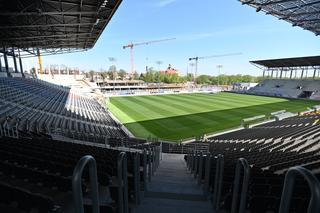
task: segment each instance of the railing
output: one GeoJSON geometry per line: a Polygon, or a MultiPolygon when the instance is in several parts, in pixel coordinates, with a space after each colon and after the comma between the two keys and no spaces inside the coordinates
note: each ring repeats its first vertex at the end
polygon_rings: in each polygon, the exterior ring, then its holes
{"type": "Polygon", "coordinates": [[[216,172],[215,176],[214,185],[213,202],[213,207],[216,212],[218,212],[220,207],[219,203],[220,203],[221,192],[222,188],[223,181],[224,165],[224,156],[220,154],[217,156],[216,157],[216,172]]]}
{"type": "Polygon", "coordinates": [[[245,212],[246,204],[247,193],[248,189],[250,174],[250,167],[246,159],[242,158],[239,158],[236,167],[234,183],[233,190],[233,196],[232,200],[231,213],[236,213],[236,212],[240,213],[244,213],[245,212]],[[240,182],[241,166],[243,169],[243,178],[241,194],[240,203],[239,203],[238,199],[239,190],[240,186],[240,182]],[[239,204],[239,210],[237,212],[237,208],[238,202],[239,204]]]}
{"type": "Polygon", "coordinates": [[[2,125],[0,123],[0,138],[4,136],[2,125]]]}
{"type": "Polygon", "coordinates": [[[152,176],[154,176],[154,173],[156,169],[156,148],[154,147],[151,148],[152,158],[151,156],[152,162],[152,176]]]}
{"type": "Polygon", "coordinates": [[[195,157],[194,162],[194,171],[193,169],[194,174],[194,178],[196,178],[198,173],[199,165],[199,154],[198,153],[200,152],[196,151],[195,152],[194,159],[195,157]]]}
{"type": "Polygon", "coordinates": [[[204,183],[203,187],[204,195],[207,196],[209,192],[210,177],[211,171],[211,165],[212,157],[210,153],[207,153],[205,161],[205,170],[204,183]]]}
{"type": "Polygon", "coordinates": [[[84,213],[83,201],[82,186],[82,177],[83,171],[86,165],[90,166],[89,167],[89,174],[91,187],[92,207],[92,212],[95,213],[100,213],[99,204],[98,183],[96,162],[94,158],[90,155],[86,155],[81,158],[78,162],[75,168],[74,168],[72,180],[72,189],[74,204],[75,213],[84,213]]]}
{"type": "Polygon", "coordinates": [[[128,213],[128,189],[127,170],[127,157],[125,152],[121,152],[118,157],[118,172],[117,170],[118,176],[118,183],[119,181],[118,190],[118,208],[119,208],[118,212],[121,213],[128,213]]]}
{"type": "Polygon", "coordinates": [[[152,152],[150,147],[148,150],[148,156],[147,154],[148,162],[147,160],[148,170],[148,181],[151,182],[152,172],[152,152]]]}
{"type": "Polygon", "coordinates": [[[141,200],[140,193],[140,155],[137,151],[135,154],[134,152],[134,162],[133,166],[134,178],[134,185],[135,199],[135,203],[136,205],[140,204],[141,200]]]}
{"type": "Polygon", "coordinates": [[[203,154],[204,153],[200,152],[199,158],[199,162],[198,177],[198,184],[200,185],[202,181],[203,167],[203,154]]]}
{"type": "Polygon", "coordinates": [[[287,173],[285,177],[284,187],[282,193],[279,211],[279,213],[288,213],[290,208],[290,203],[293,192],[295,181],[298,175],[303,176],[304,178],[307,182],[311,192],[311,198],[309,204],[307,213],[319,213],[320,211],[320,184],[317,178],[308,170],[300,166],[295,166],[297,167],[290,168],[287,173]]]}
{"type": "Polygon", "coordinates": [[[143,151],[143,176],[144,180],[143,181],[144,185],[143,187],[145,192],[147,192],[148,188],[147,172],[148,168],[147,170],[147,163],[148,159],[147,158],[147,153],[145,148],[143,151]]]}

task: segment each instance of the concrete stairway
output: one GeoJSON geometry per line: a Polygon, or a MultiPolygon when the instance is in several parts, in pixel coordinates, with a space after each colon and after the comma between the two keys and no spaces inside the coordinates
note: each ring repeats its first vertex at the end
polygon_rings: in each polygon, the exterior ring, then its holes
{"type": "Polygon", "coordinates": [[[187,169],[183,157],[185,155],[177,154],[163,154],[163,159],[160,164],[160,165],[152,179],[152,181],[149,185],[148,190],[142,202],[137,208],[132,211],[135,213],[185,213],[212,213],[213,209],[210,202],[204,197],[201,188],[197,185],[196,181],[187,169]]]}

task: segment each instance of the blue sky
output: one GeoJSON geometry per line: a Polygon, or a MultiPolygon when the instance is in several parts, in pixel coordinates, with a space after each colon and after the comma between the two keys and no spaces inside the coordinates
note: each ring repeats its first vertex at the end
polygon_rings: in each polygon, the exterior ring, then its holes
{"type": "MultiPolygon", "coordinates": [[[[166,68],[170,63],[183,74],[187,71],[189,57],[204,56],[237,52],[243,53],[237,56],[199,60],[198,74],[205,74],[216,75],[218,71],[216,67],[220,63],[223,67],[220,73],[231,74],[243,74],[260,75],[262,71],[249,63],[250,60],[315,55],[319,54],[320,38],[309,32],[269,15],[266,15],[262,12],[256,13],[254,8],[242,4],[236,0],[124,0],[93,49],[86,52],[43,57],[44,66],[51,64],[63,64],[73,67],[78,67],[82,70],[98,69],[106,69],[111,65],[107,57],[117,57],[116,67],[130,70],[130,50],[122,50],[122,46],[130,42],[140,42],[175,37],[176,40],[143,46],[139,46],[134,49],[135,61],[135,67],[138,72],[144,71],[146,64],[150,67],[158,68],[155,62],[159,60],[163,62],[162,69],[166,68]]],[[[36,66],[36,59],[26,60],[25,67],[36,66]]]]}

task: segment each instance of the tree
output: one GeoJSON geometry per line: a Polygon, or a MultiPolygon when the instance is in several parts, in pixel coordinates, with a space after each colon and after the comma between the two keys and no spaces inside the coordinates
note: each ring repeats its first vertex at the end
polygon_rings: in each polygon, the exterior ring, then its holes
{"type": "Polygon", "coordinates": [[[191,73],[187,73],[186,80],[187,81],[193,81],[194,77],[195,76],[191,73]]]}
{"type": "Polygon", "coordinates": [[[36,69],[34,67],[30,69],[30,73],[31,75],[35,75],[36,73],[36,69]]]}
{"type": "Polygon", "coordinates": [[[118,75],[123,81],[125,79],[126,75],[127,74],[125,70],[121,69],[120,69],[118,73],[118,75]]]}
{"type": "Polygon", "coordinates": [[[134,72],[133,77],[134,80],[139,80],[139,74],[136,72],[134,72]]]}
{"type": "Polygon", "coordinates": [[[117,69],[115,65],[111,65],[108,70],[107,72],[109,77],[109,79],[115,79],[117,75],[117,69]]]}
{"type": "Polygon", "coordinates": [[[111,65],[108,70],[109,71],[116,72],[117,70],[117,69],[115,65],[111,65]]]}
{"type": "Polygon", "coordinates": [[[108,76],[107,72],[103,71],[99,73],[101,74],[100,75],[103,81],[104,82],[108,77],[108,76]]]}
{"type": "Polygon", "coordinates": [[[95,72],[94,70],[90,70],[89,73],[91,83],[92,82],[94,82],[94,78],[95,72]]]}
{"type": "Polygon", "coordinates": [[[209,76],[207,75],[201,75],[199,76],[198,76],[196,80],[197,84],[207,84],[211,83],[209,79],[209,76]]]}

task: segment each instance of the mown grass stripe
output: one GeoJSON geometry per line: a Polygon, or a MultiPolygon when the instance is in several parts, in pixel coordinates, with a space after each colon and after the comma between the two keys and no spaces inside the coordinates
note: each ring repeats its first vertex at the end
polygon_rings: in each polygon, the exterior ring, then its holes
{"type": "Polygon", "coordinates": [[[168,95],[146,96],[118,97],[110,98],[110,109],[118,118],[122,122],[137,136],[142,137],[154,136],[163,139],[179,141],[182,138],[187,138],[223,130],[239,126],[241,119],[285,109],[292,112],[304,111],[308,107],[319,104],[319,102],[308,100],[293,100],[282,98],[245,95],[230,93],[206,94],[198,93],[196,94],[180,94],[168,95]]]}

